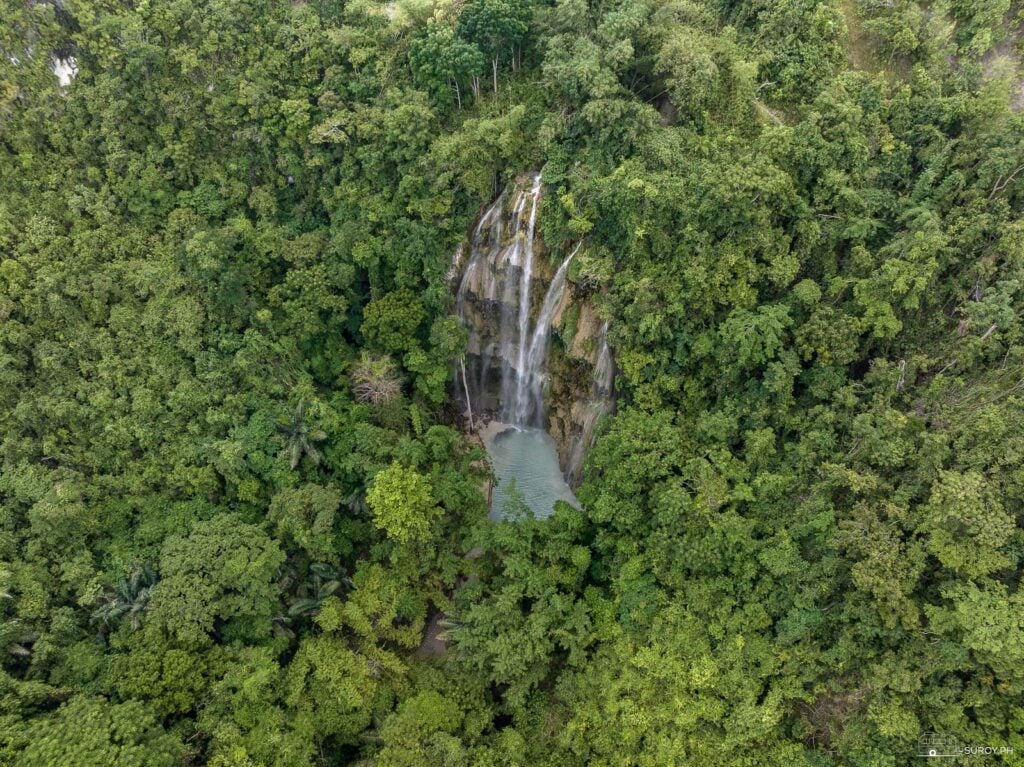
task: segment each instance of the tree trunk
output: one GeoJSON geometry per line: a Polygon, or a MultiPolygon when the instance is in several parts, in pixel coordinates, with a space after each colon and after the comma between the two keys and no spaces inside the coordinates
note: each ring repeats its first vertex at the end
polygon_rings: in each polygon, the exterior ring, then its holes
{"type": "Polygon", "coordinates": [[[465,364],[465,357],[463,356],[460,361],[461,374],[466,400],[470,433],[474,430],[473,416],[472,414],[470,394],[466,377],[465,364]]]}
{"type": "Polygon", "coordinates": [[[471,79],[471,90],[473,94],[474,98],[479,99],[480,93],[480,82],[479,75],[474,74],[471,79]]]}
{"type": "Polygon", "coordinates": [[[496,95],[498,92],[498,82],[497,78],[498,64],[498,59],[496,56],[492,61],[493,83],[493,88],[496,95]]]}
{"type": "Polygon", "coordinates": [[[457,100],[458,107],[461,111],[462,106],[461,99],[461,95],[459,85],[457,79],[454,83],[454,87],[457,100]]]}

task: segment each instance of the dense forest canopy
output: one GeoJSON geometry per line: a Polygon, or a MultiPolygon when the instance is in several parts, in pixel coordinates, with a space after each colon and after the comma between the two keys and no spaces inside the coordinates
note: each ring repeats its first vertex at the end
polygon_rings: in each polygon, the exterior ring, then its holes
{"type": "Polygon", "coordinates": [[[1024,764],[1024,116],[1019,64],[1024,5],[1015,0],[47,0],[0,0],[0,765],[35,767],[292,767],[796,765],[912,765],[925,732],[1004,751],[970,763],[1024,764]],[[485,453],[465,434],[450,401],[453,364],[466,348],[445,274],[478,213],[519,173],[542,172],[541,234],[552,246],[587,240],[568,277],[599,302],[617,362],[617,412],[603,420],[577,493],[582,509],[562,505],[550,520],[487,521],[485,453]],[[58,61],[75,63],[66,86],[52,72],[58,61]]]}

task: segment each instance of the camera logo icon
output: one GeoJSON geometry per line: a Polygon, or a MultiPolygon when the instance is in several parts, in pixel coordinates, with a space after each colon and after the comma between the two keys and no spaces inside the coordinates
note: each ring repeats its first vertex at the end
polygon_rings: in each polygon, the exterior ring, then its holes
{"type": "Polygon", "coordinates": [[[918,743],[918,756],[928,758],[952,758],[960,755],[960,746],[958,740],[953,736],[930,732],[921,736],[918,743]]]}

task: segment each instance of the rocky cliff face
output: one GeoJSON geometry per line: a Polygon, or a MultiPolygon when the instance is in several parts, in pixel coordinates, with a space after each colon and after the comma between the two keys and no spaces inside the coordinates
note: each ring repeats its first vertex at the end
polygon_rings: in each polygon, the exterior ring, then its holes
{"type": "Polygon", "coordinates": [[[597,317],[593,302],[586,297],[576,297],[569,292],[565,299],[566,309],[553,326],[553,333],[560,343],[553,345],[549,359],[548,428],[558,447],[560,462],[570,485],[575,487],[579,483],[583,461],[593,441],[594,430],[600,417],[611,412],[614,407],[614,366],[607,338],[608,325],[597,317]]]}
{"type": "Polygon", "coordinates": [[[613,360],[607,340],[607,324],[598,319],[592,299],[576,289],[571,280],[571,263],[583,244],[550,250],[536,233],[537,206],[544,191],[538,175],[524,175],[481,215],[466,244],[457,251],[448,277],[456,294],[456,311],[469,331],[467,355],[455,370],[454,393],[476,430],[492,419],[519,426],[547,429],[556,442],[561,466],[570,485],[578,483],[581,467],[599,417],[613,409],[613,360]]]}

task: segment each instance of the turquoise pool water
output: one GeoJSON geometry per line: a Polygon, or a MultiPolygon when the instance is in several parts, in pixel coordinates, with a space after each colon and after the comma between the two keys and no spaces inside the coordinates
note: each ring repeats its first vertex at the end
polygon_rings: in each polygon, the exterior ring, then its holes
{"type": "Polygon", "coordinates": [[[519,497],[537,518],[547,518],[553,513],[555,501],[563,500],[577,507],[578,502],[563,477],[559,464],[555,442],[547,432],[539,429],[515,427],[492,421],[482,433],[484,443],[490,456],[498,481],[492,495],[491,518],[497,520],[505,517],[515,496],[519,497]]]}

